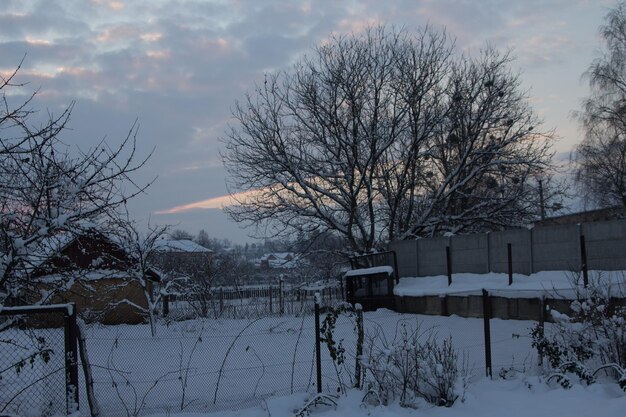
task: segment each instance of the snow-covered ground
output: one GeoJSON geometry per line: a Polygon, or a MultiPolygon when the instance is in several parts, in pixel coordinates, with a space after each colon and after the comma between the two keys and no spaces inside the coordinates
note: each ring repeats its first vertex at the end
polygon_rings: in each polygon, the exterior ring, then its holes
{"type": "MultiPolygon", "coordinates": [[[[291,416],[315,393],[314,350],[315,323],[313,315],[260,318],[256,320],[195,320],[159,325],[157,337],[151,337],[149,325],[93,326],[87,329],[88,350],[93,368],[96,394],[103,416],[151,415],[188,417],[195,416],[291,416]]],[[[536,356],[528,333],[535,322],[492,319],[491,326],[494,381],[486,379],[482,319],[401,314],[382,309],[364,314],[366,338],[377,337],[377,343],[392,344],[403,327],[420,328],[421,332],[433,332],[438,339],[451,337],[454,345],[468,365],[472,378],[464,401],[449,408],[435,408],[425,405],[418,411],[393,406],[377,407],[360,405],[363,392],[354,391],[339,399],[338,407],[314,409],[312,415],[321,417],[366,415],[388,417],[416,415],[425,416],[537,416],[619,416],[626,408],[626,398],[615,384],[599,384],[589,387],[576,386],[570,391],[547,386],[536,377],[525,376],[521,372],[532,375],[536,356]],[[515,380],[502,380],[497,376],[501,368],[519,371],[515,380]]],[[[355,340],[354,323],[348,317],[339,317],[334,337],[345,346],[347,368],[337,373],[324,343],[322,347],[323,391],[335,395],[340,378],[348,387],[355,358],[355,340]]],[[[88,411],[85,392],[81,389],[81,410],[88,411]]],[[[25,412],[18,413],[23,416],[36,414],[25,412]]]]}
{"type": "MultiPolygon", "coordinates": [[[[504,273],[473,274],[467,273],[455,273],[452,277],[452,284],[448,286],[448,276],[437,276],[413,278],[401,278],[399,284],[394,287],[394,294],[401,296],[409,296],[456,295],[479,294],[485,289],[495,296],[515,298],[564,297],[570,298],[583,289],[582,274],[565,271],[543,271],[531,275],[513,274],[513,285],[508,285],[508,274],[504,273]]],[[[626,289],[626,271],[589,271],[590,283],[598,282],[605,286],[609,284],[617,291],[626,289]]]]}
{"type": "MultiPolygon", "coordinates": [[[[88,351],[93,368],[95,392],[104,416],[125,416],[136,412],[141,415],[188,412],[212,412],[256,406],[269,397],[315,392],[314,351],[315,324],[313,315],[302,316],[269,317],[256,320],[195,320],[158,325],[157,337],[151,337],[149,325],[92,326],[87,329],[88,351]]],[[[419,327],[424,332],[432,329],[440,339],[451,336],[455,346],[465,357],[474,377],[481,378],[484,374],[483,320],[454,317],[421,316],[397,313],[387,310],[365,313],[366,338],[378,334],[379,343],[391,343],[402,326],[419,327]]],[[[530,345],[529,330],[534,323],[527,321],[507,321],[493,319],[492,324],[492,343],[494,371],[512,366],[519,369],[529,367],[536,356],[530,345]]],[[[323,392],[336,393],[339,377],[349,384],[355,359],[355,339],[354,324],[349,318],[339,317],[334,337],[346,347],[346,362],[349,368],[337,375],[326,346],[322,345],[323,392]]],[[[87,409],[86,393],[81,389],[81,408],[87,409]]]]}
{"type": "MultiPolygon", "coordinates": [[[[471,385],[466,393],[464,401],[455,403],[451,408],[426,406],[418,409],[402,408],[397,405],[372,407],[362,404],[363,392],[354,390],[339,399],[337,407],[321,407],[313,410],[310,416],[321,417],[456,417],[587,417],[622,417],[626,408],[626,397],[615,384],[598,384],[587,387],[576,386],[569,390],[549,387],[535,378],[520,378],[511,381],[482,379],[471,385]]],[[[292,396],[268,399],[261,406],[243,410],[205,414],[155,414],[153,417],[242,417],[293,417],[296,410],[300,410],[308,395],[300,394],[292,396]]]]}

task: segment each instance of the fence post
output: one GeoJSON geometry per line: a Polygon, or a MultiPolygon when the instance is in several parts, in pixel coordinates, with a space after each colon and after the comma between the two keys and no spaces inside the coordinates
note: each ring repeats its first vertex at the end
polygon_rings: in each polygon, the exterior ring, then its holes
{"type": "Polygon", "coordinates": [[[511,243],[507,243],[507,247],[508,267],[508,286],[512,285],[513,279],[512,258],[512,245],[511,243]]]}
{"type": "Polygon", "coordinates": [[[355,307],[357,318],[357,338],[356,353],[355,376],[355,388],[361,388],[361,377],[362,379],[361,361],[360,363],[363,353],[364,335],[363,312],[362,305],[358,303],[354,305],[355,307]]]}
{"type": "Polygon", "coordinates": [[[451,259],[450,246],[446,246],[446,262],[447,268],[448,282],[448,286],[450,286],[452,282],[452,268],[451,259]]]}
{"type": "Polygon", "coordinates": [[[490,378],[492,377],[491,343],[490,328],[491,309],[489,293],[484,289],[482,290],[483,304],[483,312],[484,330],[485,354],[486,372],[486,376],[490,378]]]}
{"type": "Polygon", "coordinates": [[[315,332],[316,364],[316,371],[317,377],[316,381],[317,389],[317,393],[321,393],[322,391],[321,359],[321,347],[320,324],[320,296],[319,292],[315,294],[314,300],[315,310],[315,332]]]}
{"type": "Polygon", "coordinates": [[[585,239],[584,235],[580,235],[581,265],[581,269],[583,274],[583,278],[584,288],[587,288],[588,284],[588,276],[587,257],[586,250],[585,239]]]}
{"type": "Polygon", "coordinates": [[[79,408],[79,392],[78,369],[77,329],[76,312],[76,307],[74,303],[70,303],[64,316],[65,344],[65,362],[66,384],[66,403],[68,415],[75,413],[79,408]]]}
{"type": "Polygon", "coordinates": [[[221,317],[223,313],[224,303],[224,291],[223,287],[220,287],[220,296],[219,300],[220,304],[220,317],[221,317]]]}
{"type": "Polygon", "coordinates": [[[163,306],[163,311],[162,313],[164,318],[166,318],[169,314],[169,295],[165,294],[167,295],[164,295],[162,300],[163,306]]]}
{"type": "Polygon", "coordinates": [[[273,288],[270,284],[269,289],[269,311],[271,315],[273,312],[273,302],[272,298],[273,294],[273,288]]]}
{"type": "Polygon", "coordinates": [[[279,311],[280,315],[284,314],[284,306],[283,287],[283,280],[282,275],[279,280],[279,311]]]}
{"type": "MultiPolygon", "coordinates": [[[[539,319],[539,329],[542,339],[544,335],[545,323],[545,318],[546,308],[545,297],[542,296],[540,303],[540,307],[541,309],[539,319]]],[[[541,366],[543,365],[543,356],[538,350],[538,365],[541,366]]]]}

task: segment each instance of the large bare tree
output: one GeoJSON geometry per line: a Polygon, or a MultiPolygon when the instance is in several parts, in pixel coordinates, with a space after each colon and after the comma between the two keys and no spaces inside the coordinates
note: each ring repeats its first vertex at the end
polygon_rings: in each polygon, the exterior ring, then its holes
{"type": "Polygon", "coordinates": [[[299,231],[309,234],[331,231],[345,237],[354,250],[369,250],[382,241],[493,228],[524,223],[537,214],[539,205],[534,178],[550,167],[550,135],[540,132],[540,124],[528,103],[517,76],[509,70],[510,57],[489,47],[477,58],[458,55],[448,34],[427,28],[415,34],[382,27],[373,27],[358,35],[335,36],[288,70],[266,75],[264,82],[235,106],[234,115],[237,122],[227,133],[224,161],[230,176],[232,191],[237,192],[238,204],[227,209],[235,220],[270,227],[278,234],[299,231]]]}
{"type": "Polygon", "coordinates": [[[112,147],[103,141],[93,148],[83,151],[65,145],[61,140],[61,133],[66,128],[72,109],[72,104],[58,116],[50,115],[45,121],[36,123],[36,111],[33,107],[35,94],[21,100],[19,92],[25,85],[15,82],[20,66],[7,78],[0,78],[0,306],[8,294],[18,292],[29,281],[29,273],[58,246],[59,240],[68,240],[69,236],[115,216],[116,209],[132,197],[143,191],[147,185],[136,185],[130,176],[147,162],[145,158],[137,158],[135,144],[136,126],[133,126],[119,145],[112,147]]]}
{"type": "Polygon", "coordinates": [[[609,12],[600,31],[604,41],[601,55],[590,66],[584,76],[588,79],[591,90],[590,95],[584,100],[582,109],[577,115],[587,135],[576,149],[576,178],[588,201],[594,205],[603,207],[619,205],[626,209],[626,4],[621,2],[609,12]]]}

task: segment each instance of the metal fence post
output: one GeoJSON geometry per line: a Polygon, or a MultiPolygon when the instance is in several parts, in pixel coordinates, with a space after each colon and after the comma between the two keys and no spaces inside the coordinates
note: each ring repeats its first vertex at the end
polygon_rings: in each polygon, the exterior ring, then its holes
{"type": "Polygon", "coordinates": [[[448,280],[448,286],[450,286],[452,282],[452,266],[451,259],[450,246],[446,246],[446,261],[448,280]]]}
{"type": "Polygon", "coordinates": [[[76,316],[76,308],[74,303],[69,303],[64,317],[65,351],[66,394],[67,415],[77,412],[79,408],[79,392],[78,369],[77,327],[76,316]]]}
{"type": "Polygon", "coordinates": [[[512,245],[511,243],[507,243],[507,248],[508,268],[508,286],[512,285],[513,279],[512,257],[512,245]]]}
{"type": "MultiPolygon", "coordinates": [[[[545,329],[545,322],[546,306],[545,297],[542,297],[540,303],[540,307],[541,309],[539,319],[539,329],[541,337],[543,338],[545,329]]],[[[543,365],[543,356],[538,350],[538,365],[541,366],[543,365]]]]}
{"type": "Polygon", "coordinates": [[[279,313],[280,315],[284,314],[284,306],[283,287],[283,280],[282,276],[279,280],[279,313]]]}
{"type": "Polygon", "coordinates": [[[163,296],[162,301],[163,305],[163,309],[162,314],[165,319],[169,314],[169,306],[170,296],[166,294],[166,295],[163,296]]]}
{"type": "Polygon", "coordinates": [[[489,294],[487,290],[483,289],[482,291],[483,303],[483,311],[484,331],[485,353],[486,372],[486,376],[490,378],[492,377],[492,369],[491,346],[490,326],[491,310],[490,299],[489,294]]]}
{"type": "Polygon", "coordinates": [[[224,303],[224,292],[223,287],[220,287],[219,305],[220,307],[220,317],[221,317],[223,313],[224,303]]]}
{"type": "Polygon", "coordinates": [[[581,264],[581,268],[583,275],[583,279],[584,287],[587,288],[588,284],[588,272],[587,259],[585,239],[584,235],[580,235],[581,264]]]}
{"type": "Polygon", "coordinates": [[[319,292],[315,294],[314,300],[315,302],[315,337],[316,359],[316,371],[317,377],[316,381],[317,389],[317,393],[321,393],[322,391],[321,359],[321,347],[320,324],[320,305],[321,299],[319,292]]]}
{"type": "Polygon", "coordinates": [[[363,353],[364,335],[363,310],[361,304],[356,303],[355,307],[357,318],[357,340],[356,353],[355,376],[355,388],[361,388],[362,371],[361,366],[361,361],[363,353]]]}
{"type": "Polygon", "coordinates": [[[273,312],[273,288],[270,284],[269,289],[269,313],[272,314],[273,312]]]}

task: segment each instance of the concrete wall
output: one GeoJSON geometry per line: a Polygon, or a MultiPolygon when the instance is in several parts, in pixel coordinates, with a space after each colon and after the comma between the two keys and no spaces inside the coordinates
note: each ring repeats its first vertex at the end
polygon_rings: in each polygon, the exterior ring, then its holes
{"type": "Polygon", "coordinates": [[[588,265],[588,269],[605,270],[626,270],[626,221],[610,221],[595,223],[581,224],[581,232],[585,237],[588,265]]]}
{"type": "Polygon", "coordinates": [[[580,229],[578,225],[562,225],[558,226],[551,226],[532,229],[533,272],[548,270],[569,270],[573,271],[580,270],[581,263],[580,254],[580,229]]]}
{"type": "Polygon", "coordinates": [[[549,270],[580,270],[581,262],[580,235],[585,236],[585,240],[588,268],[592,270],[626,270],[626,219],[600,222],[586,223],[578,225],[561,225],[511,230],[481,234],[454,236],[392,242],[389,249],[396,251],[400,277],[447,275],[446,256],[446,246],[451,247],[452,273],[469,273],[508,272],[507,248],[509,242],[512,246],[512,264],[514,272],[527,275],[535,272],[549,270]]]}
{"type": "Polygon", "coordinates": [[[417,270],[418,276],[443,275],[447,274],[446,259],[446,248],[450,243],[450,239],[446,237],[435,237],[437,238],[423,239],[417,239],[417,270]]]}
{"type": "Polygon", "coordinates": [[[395,241],[390,244],[390,249],[396,252],[398,267],[398,275],[401,277],[405,277],[418,276],[418,259],[417,244],[419,240],[406,240],[404,241],[395,241]]]}
{"type": "Polygon", "coordinates": [[[532,263],[531,244],[531,231],[526,229],[520,229],[516,230],[510,230],[488,233],[489,239],[489,272],[495,272],[504,273],[508,272],[508,259],[507,244],[510,243],[512,250],[512,264],[514,272],[525,274],[530,274],[532,268],[531,261],[532,263]]]}
{"type": "MultiPolygon", "coordinates": [[[[454,315],[464,317],[483,318],[483,299],[481,295],[469,295],[467,296],[440,296],[404,297],[396,296],[395,303],[396,311],[403,313],[449,316],[454,315]]],[[[520,320],[532,320],[539,321],[543,319],[547,321],[553,321],[552,315],[545,314],[545,305],[551,306],[550,308],[565,314],[571,315],[572,311],[570,307],[572,300],[560,299],[546,299],[542,302],[541,298],[508,298],[489,296],[489,300],[492,318],[520,320]]],[[[616,306],[626,304],[626,299],[612,299],[616,306]]]]}
{"type": "Polygon", "coordinates": [[[452,263],[452,271],[460,271],[472,273],[485,273],[489,272],[488,260],[489,252],[489,236],[486,234],[476,234],[472,235],[461,235],[450,238],[450,243],[452,263]]]}

